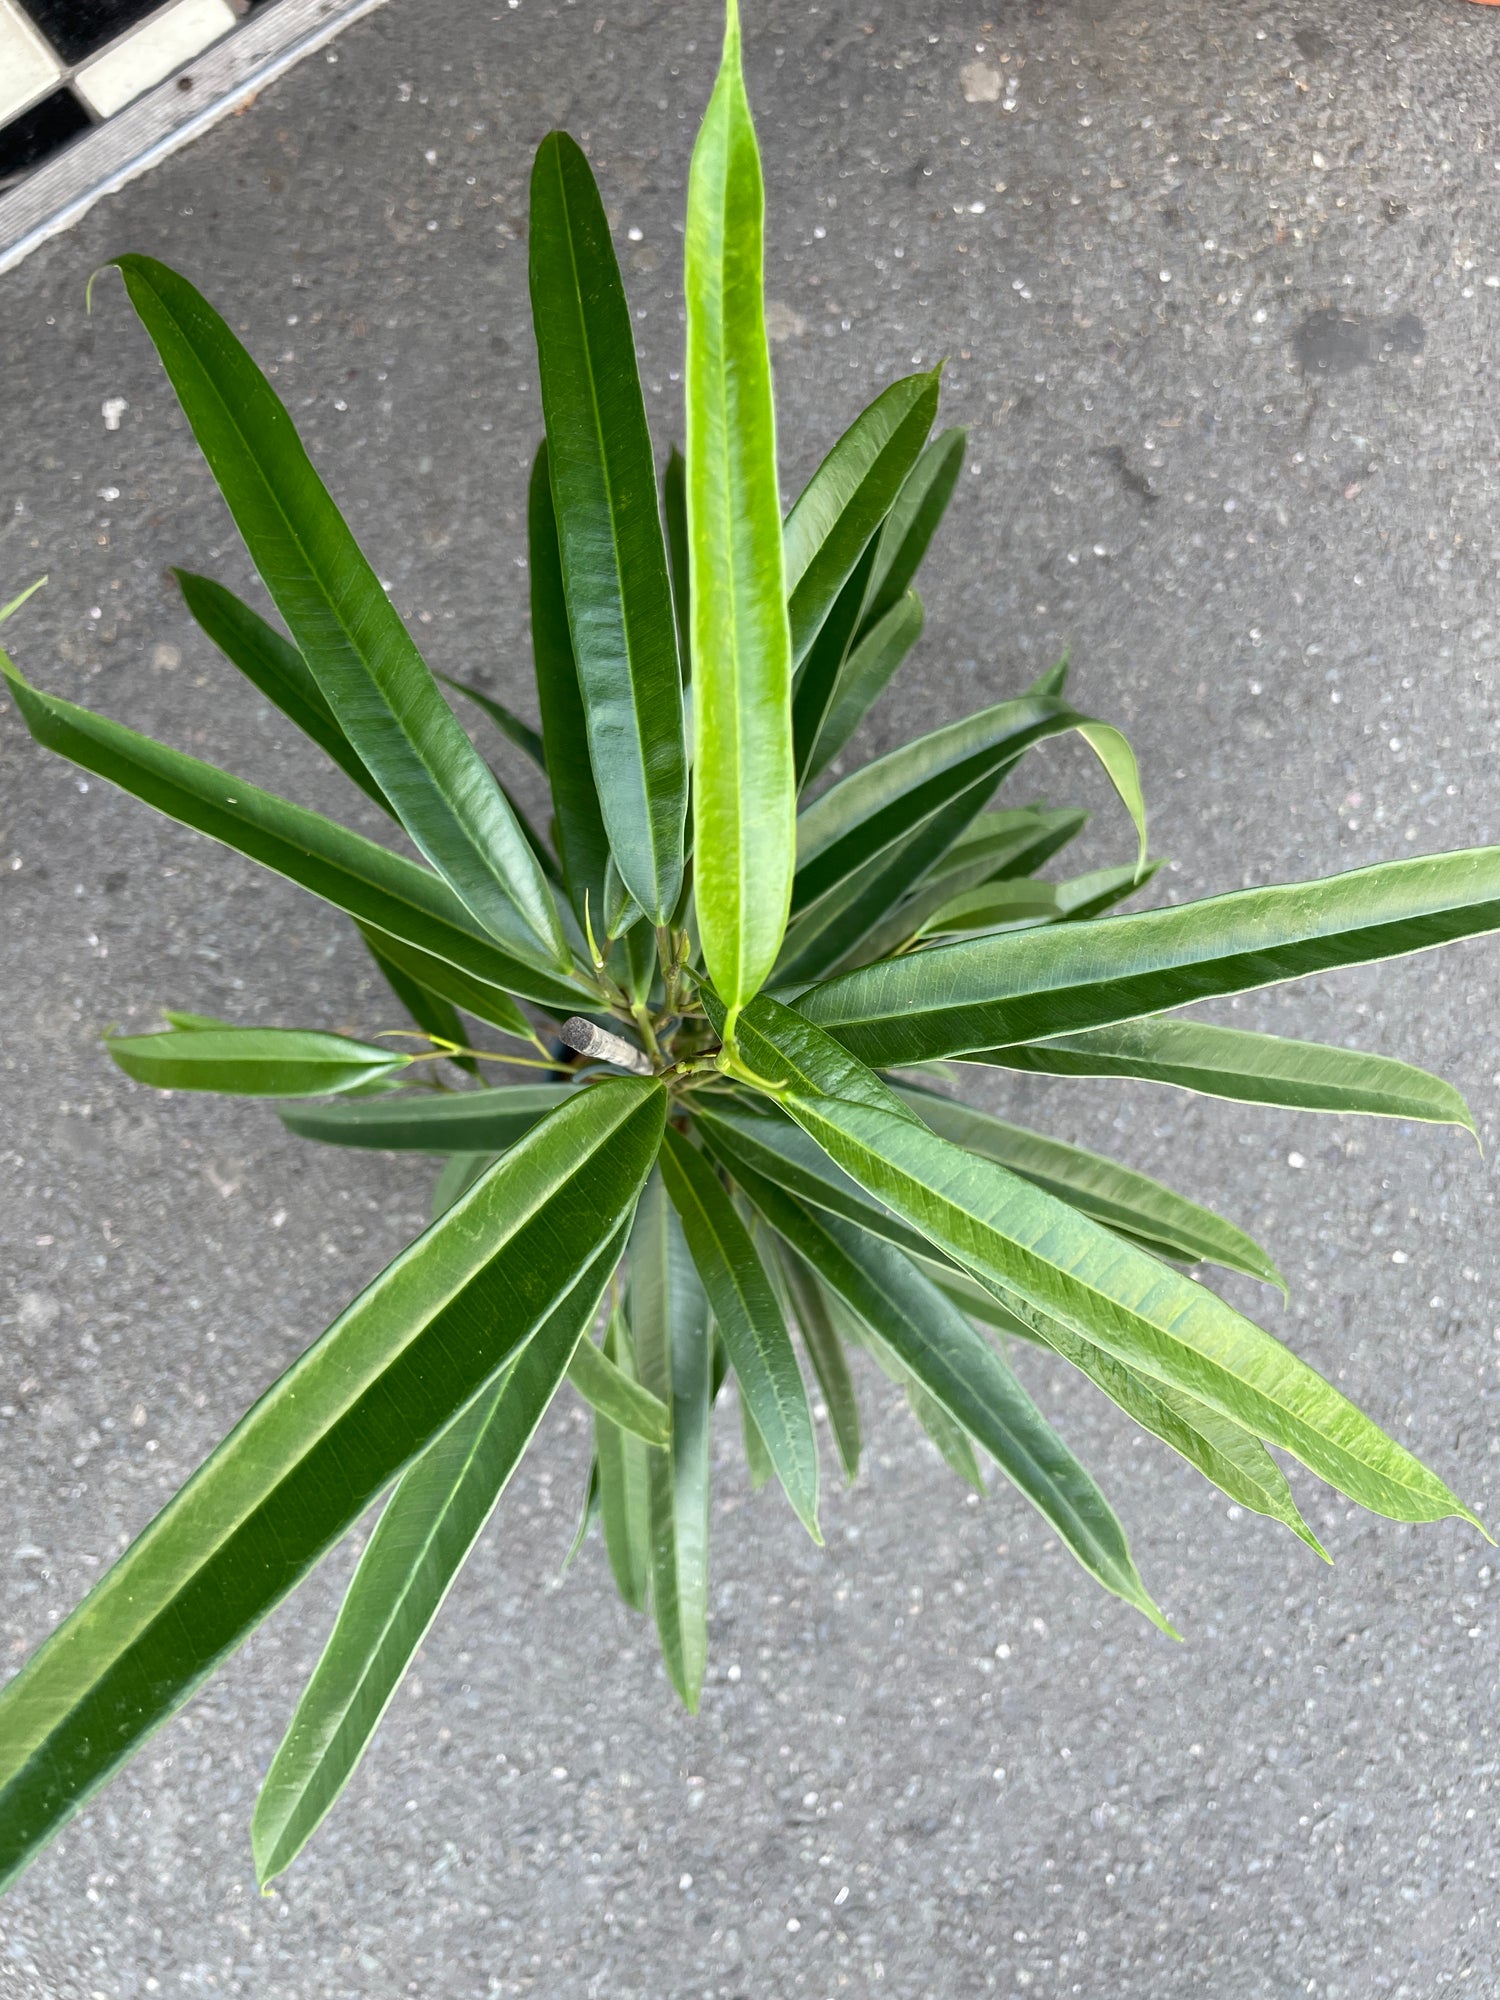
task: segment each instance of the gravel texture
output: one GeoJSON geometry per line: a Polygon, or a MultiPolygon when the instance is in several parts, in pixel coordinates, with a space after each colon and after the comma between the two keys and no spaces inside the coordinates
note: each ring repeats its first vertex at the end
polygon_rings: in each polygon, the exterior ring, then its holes
{"type": "MultiPolygon", "coordinates": [[[[751,1499],[734,1422],[721,1424],[710,1681],[696,1722],[674,1711],[648,1630],[617,1605],[598,1542],[560,1579],[587,1451],[581,1409],[562,1398],[333,1818],[277,1894],[256,1895],[246,1832],[255,1787],[332,1616],[348,1558],[332,1560],[65,1835],[0,1906],[0,1997],[247,1994],[258,2000],[847,1996],[1270,2000],[1498,1994],[1494,1561],[1476,1533],[1380,1523],[1295,1480],[1336,1568],[1215,1494],[1086,1389],[1024,1356],[1025,1371],[1129,1521],[1143,1572],[1188,1637],[1177,1647],[1100,1593],[1006,1492],[980,1505],[941,1467],[883,1381],[864,1376],[869,1477],[829,1498],[820,1553],[769,1491],[751,1499]]],[[[1050,4],[757,5],[746,22],[772,209],[769,275],[788,492],[880,382],[947,354],[945,416],[974,426],[969,469],[930,567],[927,638],[865,737],[870,751],[1016,688],[1070,644],[1081,701],[1128,726],[1140,753],[1172,900],[1497,838],[1500,268],[1500,13],[1466,5],[1050,4]]],[[[397,0],[0,285],[0,598],[49,569],[53,582],[7,636],[45,684],[369,826],[371,810],[204,651],[163,574],[175,562],[244,582],[246,563],[117,282],[85,276],[122,247],[162,253],[206,286],[265,362],[431,659],[526,704],[523,470],[540,421],[526,303],[526,175],[535,141],[564,122],[587,144],[618,223],[660,443],[677,427],[681,191],[718,38],[710,6],[397,0]]],[[[99,1033],[173,1005],[258,1021],[379,1029],[392,1019],[346,925],[313,902],[37,751],[0,713],[5,1292],[0,1294],[0,1647],[18,1663],[250,1402],[422,1219],[426,1166],[299,1145],[265,1108],[151,1095],[111,1070],[99,1033]]],[[[1461,1133],[1259,1113],[1144,1087],[1026,1081],[988,1094],[1225,1207],[1281,1260],[1292,1300],[1227,1286],[1497,1518],[1500,1279],[1491,1170],[1461,1133]]],[[[1222,1017],[1408,1055],[1456,1079],[1493,1147],[1495,944],[1251,997],[1222,1017]]],[[[1050,747],[1029,767],[1036,788],[1098,805],[1087,858],[1122,858],[1129,831],[1080,752],[1050,747]]]]}

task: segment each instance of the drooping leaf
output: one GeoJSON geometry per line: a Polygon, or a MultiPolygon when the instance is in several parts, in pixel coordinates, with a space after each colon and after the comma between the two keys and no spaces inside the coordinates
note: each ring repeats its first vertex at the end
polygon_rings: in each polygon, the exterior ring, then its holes
{"type": "Polygon", "coordinates": [[[207,1091],[239,1096],[314,1097],[355,1088],[407,1067],[411,1056],[334,1034],[311,1030],[263,1028],[223,1028],[106,1037],[105,1049],[131,1079],[157,1089],[207,1091]]]}
{"type": "Polygon", "coordinates": [[[983,1158],[993,1160],[1099,1222],[1168,1257],[1190,1262],[1210,1261],[1285,1289],[1285,1281],[1266,1252],[1242,1231],[1205,1208],[1147,1176],[1090,1151],[1014,1125],[950,1098],[925,1090],[902,1089],[900,1099],[943,1138],[983,1158]]]}
{"type": "Polygon", "coordinates": [[[533,654],[545,756],[555,815],[555,838],[570,899],[579,921],[602,909],[609,846],[590,757],[587,718],[570,632],[555,504],[551,484],[548,446],[544,441],[534,459],[528,492],[528,555],[533,654]]]}
{"type": "MultiPolygon", "coordinates": [[[[480,931],[464,905],[439,875],[322,817],[120,725],[30,686],[2,652],[0,669],[35,740],[136,796],[165,814],[232,847],[328,901],[368,927],[409,942],[425,955],[564,1014],[590,1002],[582,982],[551,975],[509,955],[480,931]]],[[[439,974],[429,967],[422,982],[440,992],[439,974]]],[[[449,996],[477,1014],[467,997],[449,990],[449,996]]]]}
{"type": "Polygon", "coordinates": [[[114,260],[255,564],[323,696],[357,755],[417,845],[482,925],[512,952],[546,969],[565,971],[571,962],[551,894],[490,771],[468,739],[315,471],[278,396],[223,320],[186,280],[155,259],[132,254],[114,260]]]}
{"type": "Polygon", "coordinates": [[[1306,883],[1234,892],[1200,902],[944,946],[916,956],[845,973],[802,997],[799,1009],[867,1063],[881,1067],[975,1052],[1110,1025],[1200,1000],[1399,955],[1500,928],[1500,847],[1394,862],[1306,883]]]}
{"type": "Polygon", "coordinates": [[[408,1468],[388,1502],[351,1581],[332,1634],[282,1740],[257,1799],[251,1831],[257,1878],[262,1887],[289,1866],[337,1801],[561,1381],[570,1351],[586,1333],[623,1240],[618,1232],[501,1374],[408,1468]]]}
{"type": "Polygon", "coordinates": [[[540,733],[495,697],[468,682],[446,675],[439,675],[442,681],[480,709],[510,741],[523,751],[545,775],[547,767],[543,738],[540,733]]]}
{"type": "Polygon", "coordinates": [[[299,1136],[330,1144],[441,1155],[504,1152],[549,1114],[579,1094],[581,1086],[568,1082],[547,1082],[441,1094],[409,1093],[350,1102],[300,1104],[283,1108],[279,1114],[287,1128],[299,1136]]]}
{"type": "Polygon", "coordinates": [[[663,1448],[670,1444],[671,1426],[668,1404],[638,1383],[628,1327],[622,1316],[610,1324],[610,1337],[602,1349],[590,1340],[579,1343],[568,1366],[568,1380],[595,1412],[610,1421],[611,1425],[652,1447],[663,1448]]]}
{"type": "Polygon", "coordinates": [[[905,480],[880,531],[879,551],[861,629],[861,637],[870,633],[904,599],[952,497],[965,454],[967,433],[961,428],[949,428],[930,441],[905,480]]]}
{"type": "Polygon", "coordinates": [[[824,1399],[841,1464],[850,1483],[857,1477],[861,1453],[861,1428],[857,1398],[844,1348],[819,1281],[809,1266],[782,1240],[777,1245],[779,1261],[802,1337],[824,1399]]]}
{"type": "Polygon", "coordinates": [[[738,1402],[743,1446],[752,1492],[757,1492],[775,1476],[775,1468],[769,1449],[757,1424],[743,1385],[739,1385],[738,1402]]]}
{"type": "Polygon", "coordinates": [[[924,620],[923,603],[915,591],[909,591],[875,624],[865,631],[843,661],[802,781],[811,784],[836,760],[920,637],[924,620]]]}
{"type": "Polygon", "coordinates": [[[1034,1311],[1117,1357],[1138,1373],[1194,1396],[1253,1434],[1290,1451],[1333,1486],[1372,1511],[1402,1520],[1475,1519],[1443,1482],[1279,1342],[1206,1290],[999,1165],[973,1156],[930,1131],[876,1076],[798,1014],[761,995],[742,1036],[742,1060],[780,1090],[779,1102],[852,1178],[990,1288],[1019,1319],[1034,1311]]]}
{"type": "Polygon", "coordinates": [[[1169,1630],[1139,1578],[1120,1524],[1088,1474],[1043,1418],[999,1353],[900,1251],[876,1240],[834,1215],[810,1209],[763,1180],[745,1189],[756,1206],[854,1312],[880,1337],[947,1415],[980,1444],[1054,1528],[1068,1548],[1096,1580],[1169,1630]]]}
{"type": "Polygon", "coordinates": [[[393,808],[344,733],[296,646],[221,584],[192,572],[173,570],[187,609],[205,634],[258,691],[307,736],[375,803],[394,817],[393,808]]]}
{"type": "Polygon", "coordinates": [[[0,1881],[9,1880],[302,1577],[373,1499],[448,1423],[550,1317],[626,1221],[661,1139],[666,1095],[654,1081],[621,1078],[594,1087],[557,1111],[387,1268],[272,1388],[0,1694],[0,1881]]]}
{"type": "Polygon", "coordinates": [[[1022,1044],[965,1056],[964,1060],[1047,1074],[1074,1076],[1108,1075],[1156,1081],[1223,1098],[1300,1109],[1366,1114],[1459,1125],[1474,1132],[1473,1118],[1461,1094],[1443,1079],[1402,1061],[1345,1048],[1298,1041],[1179,1018],[1147,1017],[1035,1044],[1022,1044]]]}
{"type": "Polygon", "coordinates": [[[706,1296],[659,1172],[653,1173],[640,1199],[629,1248],[629,1303],[638,1375],[643,1386],[669,1405],[671,1424],[670,1449],[649,1454],[647,1469],[651,1549],[651,1596],[667,1674],[688,1711],[696,1714],[705,1670],[709,1523],[709,1455],[714,1341],[706,1296]]]}
{"type": "MultiPolygon", "coordinates": [[[[644,1611],[648,1603],[650,1572],[650,1545],[647,1449],[638,1436],[617,1424],[596,1407],[594,1426],[595,1452],[599,1470],[601,1515],[606,1551],[619,1594],[629,1609],[644,1611]]],[[[588,1340],[580,1344],[575,1356],[587,1345],[600,1364],[634,1387],[629,1331],[618,1303],[610,1316],[604,1354],[588,1340]]]]}
{"type": "Polygon", "coordinates": [[[669,922],[681,891],[687,780],[676,625],[660,516],[653,454],[636,361],[631,319],[602,201],[585,156],[568,134],[553,131],[538,149],[531,182],[530,277],[551,477],[574,659],[583,697],[592,766],[613,860],[631,894],[657,925],[669,922]]]}
{"type": "Polygon", "coordinates": [[[695,758],[693,793],[696,914],[706,968],[727,1006],[730,1037],[738,1008],[760,987],[775,961],[787,917],[795,842],[795,789],[790,692],[791,659],[777,474],[774,414],[763,302],[764,196],[758,150],[743,81],[736,0],[729,0],[721,69],[694,149],[689,185],[684,284],[687,312],[686,400],[695,758]]]}
{"type": "MultiPolygon", "coordinates": [[[[824,621],[891,508],[922,451],[938,407],[941,368],[891,383],[861,414],[828,453],[791,510],[785,525],[785,568],[794,664],[805,659],[824,621]]],[[[864,592],[851,621],[850,637],[858,624],[864,592]]]]}
{"type": "Polygon", "coordinates": [[[661,1154],[663,1178],[725,1344],[741,1391],[765,1443],[780,1482],[796,1514],[815,1541],[822,1541],[817,1521],[818,1463],[812,1420],[804,1386],[779,1303],[744,1223],[705,1157],[675,1130],[667,1131],[661,1154]]]}

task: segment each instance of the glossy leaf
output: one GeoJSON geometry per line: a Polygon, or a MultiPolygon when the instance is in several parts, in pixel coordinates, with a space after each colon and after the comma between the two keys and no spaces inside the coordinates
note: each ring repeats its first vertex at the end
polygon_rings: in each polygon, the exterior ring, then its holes
{"type": "Polygon", "coordinates": [[[630,314],[600,194],[583,152],[566,133],[552,132],[538,150],[531,180],[530,275],[551,479],[574,659],[583,697],[591,760],[611,853],[625,884],[655,924],[669,922],[681,891],[687,780],[676,625],[660,516],[653,454],[638,372],[630,314]]]}
{"type": "Polygon", "coordinates": [[[820,1284],[810,1267],[783,1241],[778,1244],[778,1257],[795,1316],[825,1403],[838,1454],[846,1479],[852,1482],[858,1475],[862,1444],[861,1427],[857,1398],[845,1351],[820,1284]]]}
{"type": "Polygon", "coordinates": [[[878,555],[861,628],[861,637],[871,632],[905,597],[952,497],[965,455],[967,433],[959,427],[940,432],[926,447],[905,480],[880,531],[878,555]]]}
{"type": "Polygon", "coordinates": [[[1473,1117],[1460,1093],[1442,1078],[1393,1058],[1176,1018],[1148,1017],[1036,1044],[1022,1044],[963,1057],[967,1062],[986,1062],[1013,1069],[1068,1076],[1116,1076],[1161,1082],[1206,1095],[1297,1109],[1367,1114],[1458,1125],[1474,1132],[1473,1117]]]}
{"type": "Polygon", "coordinates": [[[580,1094],[580,1086],[569,1082],[550,1082],[446,1093],[411,1092],[364,1100],[290,1106],[280,1112],[284,1124],[295,1134],[329,1144],[440,1155],[505,1152],[547,1115],[580,1094]]]}
{"type": "Polygon", "coordinates": [[[533,654],[545,756],[555,816],[554,836],[573,908],[579,921],[602,908],[609,847],[590,757],[586,711],[573,650],[546,442],[535,455],[528,492],[528,555],[533,654]]]}
{"type": "Polygon", "coordinates": [[[477,919],[509,950],[546,968],[564,970],[571,963],[551,894],[491,773],[469,741],[310,462],[276,393],[223,320],[187,281],[154,259],[130,254],[114,260],[264,583],[340,727],[413,840],[477,919]]]}
{"type": "Polygon", "coordinates": [[[220,583],[184,570],[173,570],[187,608],[204,633],[259,692],[308,737],[382,810],[395,816],[393,808],[344,733],[296,646],[220,583]]]}
{"type": "MultiPolygon", "coordinates": [[[[478,929],[468,911],[440,876],[335,823],[109,720],[30,686],[1,652],[0,667],[22,716],[36,740],[183,823],[205,833],[303,886],[368,926],[407,941],[438,960],[566,1014],[587,1003],[586,989],[508,955],[478,929]]],[[[435,974],[422,982],[439,991],[435,974]]]]}
{"type": "Polygon", "coordinates": [[[675,444],[669,452],[662,483],[662,507],[678,634],[680,660],[684,682],[691,679],[690,655],[691,635],[690,563],[685,459],[675,444]]]}
{"type": "Polygon", "coordinates": [[[924,620],[923,603],[914,590],[908,592],[875,624],[866,629],[843,660],[804,775],[803,783],[812,784],[839,756],[920,637],[924,620]]]}
{"type": "Polygon", "coordinates": [[[1100,1027],[1209,998],[1403,954],[1500,928],[1500,847],[1389,863],[1307,883],[1235,892],[1196,903],[940,947],[912,958],[845,973],[802,997],[799,1009],[866,1062],[881,1067],[977,1051],[1100,1027]]]}
{"type": "Polygon", "coordinates": [[[721,69],[696,142],[690,173],[685,253],[687,470],[694,705],[694,852],[696,911],[706,968],[727,1006],[730,1035],[737,1010],[763,983],[775,960],[787,917],[794,852],[795,792],[790,693],[791,654],[783,563],[774,415],[762,293],[764,199],[759,157],[742,75],[737,0],[729,0],[721,69]]]}
{"type": "Polygon", "coordinates": [[[523,751],[545,775],[547,769],[544,743],[540,733],[495,697],[468,682],[446,675],[439,675],[441,680],[479,708],[507,739],[523,751]]]}
{"type": "MultiPolygon", "coordinates": [[[[621,1598],[632,1610],[645,1611],[648,1602],[650,1561],[647,1449],[638,1436],[620,1427],[596,1407],[594,1430],[596,1459],[599,1470],[600,1511],[607,1556],[621,1598]]],[[[629,1331],[618,1305],[610,1317],[603,1354],[589,1341],[580,1344],[574,1358],[587,1346],[600,1362],[634,1386],[629,1331]]]]}
{"type": "MultiPolygon", "coordinates": [[[[785,568],[794,663],[804,660],[824,621],[891,508],[922,451],[938,407],[941,368],[891,383],[861,414],[828,453],[791,510],[785,525],[785,568]]],[[[857,628],[864,592],[849,631],[857,628]]]]}
{"type": "Polygon", "coordinates": [[[629,1303],[637,1370],[642,1385],[668,1404],[671,1421],[670,1449],[650,1454],[647,1460],[652,1602],[668,1676],[689,1713],[697,1711],[706,1659],[711,1404],[713,1399],[713,1338],[705,1294],[659,1171],[652,1174],[641,1197],[629,1244],[629,1303]]]}
{"type": "Polygon", "coordinates": [[[499,1376],[409,1467],[388,1502],[348,1587],[335,1627],[273,1760],[257,1801],[251,1831],[257,1878],[262,1887],[291,1864],[341,1794],[560,1383],[571,1349],[583,1339],[621,1245],[617,1234],[499,1376]]]}
{"type": "Polygon", "coordinates": [[[949,898],[932,913],[920,928],[923,936],[960,932],[968,933],[989,932],[1047,923],[1056,920],[1060,914],[1056,884],[1024,877],[991,882],[949,898]]]}
{"type": "Polygon", "coordinates": [[[387,1268],[271,1389],[0,1695],[0,1881],[9,1879],[305,1574],[394,1476],[432,1440],[551,1315],[627,1219],[660,1140],[666,1097],[653,1081],[619,1079],[596,1086],[556,1112],[387,1268]]]}
{"type": "Polygon", "coordinates": [[[742,1060],[782,1090],[779,1102],[853,1179],[991,1289],[1023,1321],[1033,1311],[1079,1335],[1144,1375],[1203,1401],[1241,1427],[1292,1452],[1333,1486],[1372,1511],[1407,1521],[1473,1516],[1441,1481],[1279,1342],[1204,1289],[998,1165],[965,1152],[930,1131],[870,1072],[797,1014],[762,995],[742,1039],[742,1060]]]}
{"type": "Polygon", "coordinates": [[[339,1035],[312,1030],[228,1027],[175,1030],[142,1036],[109,1036],[104,1045],[114,1062],[135,1081],[162,1090],[206,1091],[239,1096],[280,1097],[318,1096],[353,1089],[405,1068],[412,1061],[408,1055],[339,1035]]]}
{"type": "Polygon", "coordinates": [[[478,1181],[494,1162],[496,1156],[482,1153],[464,1153],[447,1156],[434,1184],[430,1205],[430,1220],[435,1221],[478,1181]]]}
{"type": "Polygon", "coordinates": [[[1082,1148],[1030,1131],[931,1091],[906,1089],[898,1092],[902,1102],[945,1139],[983,1158],[993,1160],[1099,1222],[1173,1259],[1212,1262],[1286,1289],[1285,1281],[1265,1251],[1243,1232],[1205,1208],[1143,1174],[1082,1148]]]}
{"type": "Polygon", "coordinates": [[[670,1413],[666,1403],[637,1382],[628,1326],[622,1321],[611,1325],[612,1338],[602,1349],[590,1340],[579,1343],[568,1366],[568,1380],[594,1411],[615,1427],[658,1449],[669,1445],[671,1432],[670,1413]],[[623,1351],[628,1367],[619,1359],[623,1351]]]}
{"type": "Polygon", "coordinates": [[[1138,1575],[1121,1527],[1093,1481],[1037,1410],[996,1348],[893,1246],[880,1243],[838,1217],[803,1206],[765,1181],[746,1189],[760,1211],[895,1354],[942,1410],[994,1458],[1006,1475],[1052,1525],[1070,1551],[1099,1582],[1169,1631],[1138,1575]]]}
{"type": "Polygon", "coordinates": [[[817,1521],[818,1463],[812,1420],[804,1387],[779,1303],[749,1234],[705,1156],[674,1130],[667,1130],[661,1157],[663,1178],[728,1352],[739,1387],[766,1445],[779,1480],[796,1514],[815,1541],[822,1541],[817,1521]]]}

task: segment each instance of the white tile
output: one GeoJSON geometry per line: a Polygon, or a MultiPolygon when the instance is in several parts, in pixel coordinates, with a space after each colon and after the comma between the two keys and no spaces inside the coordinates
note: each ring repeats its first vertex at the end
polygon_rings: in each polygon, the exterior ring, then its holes
{"type": "Polygon", "coordinates": [[[237,18],[226,0],[177,0],[177,4],[156,15],[83,67],[74,78],[77,90],[100,116],[108,117],[152,87],[233,28],[237,18]]]}
{"type": "Polygon", "coordinates": [[[50,50],[12,0],[0,0],[0,124],[4,123],[38,99],[46,95],[61,79],[62,69],[50,50]]]}

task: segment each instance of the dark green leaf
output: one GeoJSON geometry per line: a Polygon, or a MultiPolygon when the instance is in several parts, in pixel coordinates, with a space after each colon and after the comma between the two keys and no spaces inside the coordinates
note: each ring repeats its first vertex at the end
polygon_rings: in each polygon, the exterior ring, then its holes
{"type": "Polygon", "coordinates": [[[578,1343],[568,1368],[568,1380],[589,1405],[616,1428],[653,1447],[664,1448],[671,1442],[670,1412],[664,1401],[638,1383],[628,1325],[621,1314],[610,1326],[608,1339],[602,1349],[589,1340],[578,1343]]]}
{"type": "Polygon", "coordinates": [[[921,635],[924,617],[922,601],[914,591],[907,592],[878,623],[868,627],[844,660],[803,780],[810,785],[836,760],[921,635]]]}
{"type": "Polygon", "coordinates": [[[512,952],[550,970],[566,970],[571,961],[550,892],[492,775],[467,738],[305,453],[283,404],[228,326],[188,282],[155,259],[130,254],[114,260],[253,559],[322,695],[357,755],[415,842],[477,919],[512,952]]]}
{"type": "Polygon", "coordinates": [[[346,1786],[470,1550],[489,1518],[560,1382],[571,1348],[583,1338],[621,1246],[618,1234],[501,1374],[410,1466],[387,1504],[349,1585],[337,1623],[262,1785],[251,1824],[257,1879],[263,1886],[290,1865],[346,1786]]]}
{"type": "Polygon", "coordinates": [[[731,1200],[703,1155],[676,1131],[669,1128],[661,1152],[663,1176],[739,1383],[792,1507],[815,1541],[822,1541],[817,1522],[818,1464],[811,1414],[796,1359],[776,1296],[752,1241],[731,1200]]]}
{"type": "Polygon", "coordinates": [[[439,675],[442,681],[476,705],[508,739],[525,753],[544,774],[548,771],[542,735],[496,698],[469,683],[447,675],[439,675]]]}
{"type": "Polygon", "coordinates": [[[266,1028],[197,1029],[136,1036],[107,1036],[104,1046],[118,1066],[135,1081],[163,1090],[197,1090],[244,1096],[285,1097],[319,1096],[354,1088],[408,1066],[410,1056],[321,1031],[266,1028]]]}
{"type": "Polygon", "coordinates": [[[862,637],[869,633],[904,599],[953,494],[964,457],[967,433],[959,427],[940,432],[927,446],[908,475],[880,531],[879,552],[861,630],[862,637]]]}
{"type": "MultiPolygon", "coordinates": [[[[888,514],[925,444],[939,401],[941,369],[895,381],[865,409],[829,452],[793,507],[785,526],[785,569],[794,663],[802,661],[861,557],[888,514]]],[[[864,594],[850,621],[850,635],[859,622],[864,594]]]]}
{"type": "Polygon", "coordinates": [[[532,1133],[382,1274],[272,1388],[0,1695],[0,1880],[9,1880],[297,1582],[376,1497],[554,1313],[591,1265],[602,1288],[608,1268],[595,1262],[628,1217],[661,1138],[666,1096],[655,1082],[621,1078],[590,1088],[532,1133]]]}
{"type": "Polygon", "coordinates": [[[819,1282],[809,1266],[782,1240],[777,1247],[779,1260],[791,1298],[793,1310],[826,1405],[840,1461],[849,1482],[857,1477],[861,1452],[861,1429],[857,1399],[843,1345],[819,1282]]]}
{"type": "Polygon", "coordinates": [[[539,147],[531,182],[530,277],[552,485],[576,670],[583,694],[592,765],[611,852],[625,884],[655,924],[669,922],[681,891],[687,773],[676,628],[649,431],[637,368],[630,314],[599,192],[584,154],[568,135],[553,131],[539,147]]]}
{"type": "Polygon", "coordinates": [[[1474,1132],[1473,1117],[1459,1092],[1444,1080],[1414,1066],[1387,1057],[1181,1019],[1148,1017],[1036,1044],[1024,1044],[966,1056],[963,1060],[1050,1074],[1077,1076],[1109,1075],[1156,1081],[1227,1099],[1312,1110],[1367,1114],[1460,1125],[1474,1132]]]}
{"type": "Polygon", "coordinates": [[[671,1448],[648,1455],[652,1600],[668,1676],[688,1710],[696,1714],[705,1670],[709,1523],[710,1414],[717,1383],[711,1382],[714,1343],[705,1293],[658,1171],[653,1173],[641,1197],[630,1241],[629,1303],[638,1372],[642,1385],[668,1404],[671,1418],[671,1448]]]}
{"type": "Polygon", "coordinates": [[[690,647],[691,641],[690,558],[686,485],[686,461],[674,445],[670,450],[663,477],[662,505],[678,635],[680,661],[684,682],[691,679],[690,647]]]}
{"type": "MultiPolygon", "coordinates": [[[[468,1039],[463,1023],[450,1000],[425,988],[378,948],[374,934],[362,933],[369,950],[388,985],[416,1024],[426,1034],[462,1046],[468,1039]]],[[[452,1057],[460,1068],[477,1077],[477,1064],[471,1056],[452,1057]]]]}
{"type": "Polygon", "coordinates": [[[580,1093],[580,1086],[564,1081],[438,1094],[413,1092],[360,1101],[290,1106],[279,1112],[288,1129],[303,1137],[327,1143],[382,1150],[413,1151],[438,1155],[504,1152],[548,1114],[580,1093]]]}
{"type": "Polygon", "coordinates": [[[846,973],[803,996],[798,1006],[864,1061],[882,1067],[990,1049],[1112,1024],[1200,1000],[1395,956],[1500,928],[1500,847],[1388,863],[1319,881],[1235,892],[1196,903],[939,947],[931,952],[846,973]]]}
{"type": "MultiPolygon", "coordinates": [[[[650,1549],[647,1449],[638,1436],[620,1427],[596,1408],[594,1427],[596,1459],[599,1467],[601,1516],[606,1550],[619,1595],[629,1608],[644,1612],[649,1597],[650,1549]]],[[[575,1361],[586,1345],[602,1368],[608,1368],[633,1388],[633,1367],[628,1330],[618,1304],[610,1317],[604,1355],[587,1339],[575,1351],[575,1361]]]]}

